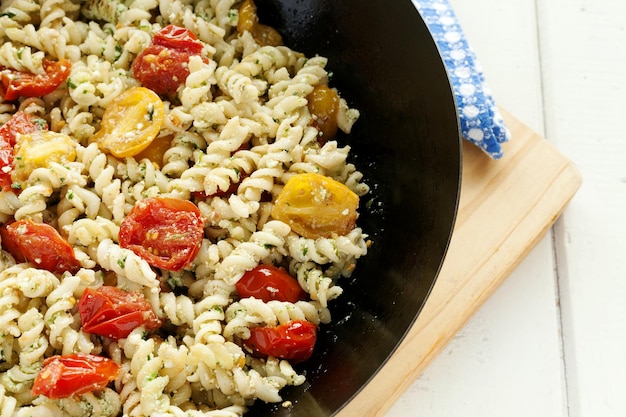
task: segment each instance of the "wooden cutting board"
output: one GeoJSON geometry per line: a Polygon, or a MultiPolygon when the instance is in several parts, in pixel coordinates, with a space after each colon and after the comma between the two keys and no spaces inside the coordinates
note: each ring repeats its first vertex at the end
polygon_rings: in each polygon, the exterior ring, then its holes
{"type": "Polygon", "coordinates": [[[547,232],[581,185],[580,173],[570,160],[561,154],[547,141],[507,112],[502,111],[506,123],[512,134],[512,140],[503,146],[505,157],[495,162],[469,143],[463,143],[463,163],[460,205],[453,234],[447,255],[435,285],[421,313],[401,345],[387,363],[362,391],[339,413],[338,417],[371,416],[382,416],[423,371],[428,365],[547,232]]]}

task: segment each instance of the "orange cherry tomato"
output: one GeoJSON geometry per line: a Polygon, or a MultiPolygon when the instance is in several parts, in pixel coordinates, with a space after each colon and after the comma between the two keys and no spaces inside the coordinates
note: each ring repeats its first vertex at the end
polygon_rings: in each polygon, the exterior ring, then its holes
{"type": "Polygon", "coordinates": [[[140,292],[127,292],[113,286],[102,286],[95,290],[90,288],[85,289],[78,303],[78,310],[81,318],[82,328],[85,332],[101,335],[117,340],[127,337],[133,329],[143,325],[146,330],[154,330],[159,328],[162,323],[152,308],[150,304],[140,292]]]}
{"type": "Polygon", "coordinates": [[[51,399],[57,399],[66,398],[102,389],[111,381],[116,379],[119,374],[120,368],[113,360],[95,355],[78,353],[70,355],[49,357],[43,362],[43,367],[36,377],[31,391],[33,395],[43,395],[51,399]]]}
{"type": "Polygon", "coordinates": [[[355,228],[359,197],[345,185],[331,178],[315,173],[296,174],[290,178],[278,196],[271,212],[272,217],[288,224],[294,232],[308,238],[331,237],[335,235],[345,235],[355,228]]]}
{"type": "Polygon", "coordinates": [[[285,269],[276,267],[272,265],[267,265],[261,264],[244,274],[236,284],[236,288],[240,297],[254,297],[267,302],[272,300],[285,301],[294,303],[300,300],[305,299],[306,293],[300,286],[297,280],[288,273],[285,269]]]}
{"type": "Polygon", "coordinates": [[[258,18],[255,3],[251,0],[245,0],[241,5],[238,10],[238,15],[237,30],[240,35],[247,31],[252,32],[254,25],[258,23],[258,18]]]}
{"type": "Polygon", "coordinates": [[[103,115],[100,130],[92,137],[91,142],[97,142],[101,150],[119,158],[135,156],[150,145],[158,134],[165,118],[165,106],[159,96],[149,89],[144,87],[133,87],[118,95],[107,108],[103,115]]]}
{"type": "Polygon", "coordinates": [[[317,85],[311,93],[307,96],[309,112],[313,115],[313,124],[319,131],[318,142],[322,145],[336,136],[338,129],[337,117],[340,104],[340,100],[336,91],[325,85],[317,85]]]}
{"type": "Polygon", "coordinates": [[[52,61],[44,59],[42,63],[44,68],[45,74],[36,74],[5,68],[0,71],[0,93],[6,101],[14,100],[20,97],[40,97],[53,91],[66,80],[70,73],[71,67],[71,62],[65,58],[58,61],[52,61]]]}
{"type": "Polygon", "coordinates": [[[48,127],[45,120],[18,110],[6,123],[0,126],[0,186],[3,191],[13,191],[11,173],[14,167],[14,162],[15,152],[14,148],[18,135],[31,133],[37,130],[46,130],[48,127]]]}
{"type": "Polygon", "coordinates": [[[60,236],[56,229],[49,225],[42,223],[36,223],[28,219],[23,219],[2,227],[2,246],[17,259],[25,259],[32,263],[38,268],[61,274],[65,272],[76,273],[82,267],[73,252],[71,245],[60,236]]]}
{"type": "Polygon", "coordinates": [[[188,201],[165,197],[152,197],[137,202],[122,223],[119,232],[119,238],[120,246],[131,250],[147,261],[150,265],[172,271],[179,271],[189,264],[198,253],[204,234],[204,221],[197,206],[188,201]]]}
{"type": "Polygon", "coordinates": [[[165,153],[171,146],[173,135],[168,135],[166,136],[160,136],[156,137],[148,147],[136,155],[135,156],[136,161],[141,161],[143,159],[148,159],[159,167],[163,167],[163,157],[165,153]]]}
{"type": "Polygon", "coordinates": [[[246,31],[250,32],[257,43],[262,46],[278,46],[283,44],[282,38],[279,32],[270,26],[259,23],[256,5],[252,0],[245,0],[239,8],[238,13],[237,33],[240,35],[246,31]]]}
{"type": "Polygon", "coordinates": [[[272,356],[276,358],[290,360],[295,363],[304,361],[310,358],[313,352],[317,336],[317,326],[312,323],[305,320],[295,320],[284,324],[273,327],[268,326],[252,328],[250,330],[250,337],[243,342],[245,347],[251,351],[253,355],[264,357],[272,356]]]}

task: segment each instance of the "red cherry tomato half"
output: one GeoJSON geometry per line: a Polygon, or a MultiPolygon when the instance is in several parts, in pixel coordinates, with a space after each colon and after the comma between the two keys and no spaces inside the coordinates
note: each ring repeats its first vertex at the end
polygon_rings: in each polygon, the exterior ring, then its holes
{"type": "Polygon", "coordinates": [[[202,52],[203,46],[194,33],[185,28],[170,24],[159,31],[155,33],[152,43],[154,45],[160,45],[171,49],[175,49],[193,54],[199,54],[202,52]]]}
{"type": "Polygon", "coordinates": [[[42,370],[37,374],[31,391],[33,395],[43,395],[51,399],[61,399],[102,389],[111,381],[116,379],[119,374],[120,366],[110,359],[95,355],[77,353],[64,356],[51,356],[44,361],[42,370]]]}
{"type": "Polygon", "coordinates": [[[41,223],[36,223],[28,219],[24,219],[9,224],[2,227],[2,246],[17,259],[25,259],[32,263],[38,268],[44,269],[54,273],[60,273],[69,272],[74,274],[82,267],[75,257],[74,252],[70,244],[62,238],[55,228],[49,225],[41,223]]]}
{"type": "Polygon", "coordinates": [[[121,247],[128,248],[147,261],[150,265],[172,271],[178,271],[184,268],[194,259],[198,252],[204,235],[204,221],[197,206],[188,201],[165,197],[154,197],[142,200],[136,203],[122,223],[119,232],[119,242],[121,247]]]}
{"type": "Polygon", "coordinates": [[[14,166],[14,158],[15,154],[14,147],[16,143],[17,135],[31,133],[37,130],[44,130],[48,128],[44,119],[19,111],[0,127],[0,186],[3,191],[13,191],[12,186],[11,171],[14,166]]]}
{"type": "Polygon", "coordinates": [[[246,272],[236,284],[237,291],[241,297],[254,297],[267,302],[272,300],[285,301],[294,303],[307,297],[306,293],[300,286],[297,280],[288,273],[285,269],[276,267],[271,265],[259,265],[251,270],[246,272]]]}
{"type": "Polygon", "coordinates": [[[18,111],[5,123],[0,128],[0,141],[7,144],[12,147],[16,144],[17,135],[31,133],[38,130],[44,130],[48,129],[47,122],[42,118],[29,114],[22,111],[18,111]]]}
{"type": "Polygon", "coordinates": [[[143,325],[146,330],[154,330],[159,328],[162,323],[152,308],[150,304],[140,292],[127,292],[112,286],[102,286],[95,290],[90,288],[85,289],[78,303],[78,309],[82,325],[82,329],[86,332],[105,336],[116,340],[127,337],[133,329],[143,325]]]}
{"type": "MultiPolygon", "coordinates": [[[[179,86],[183,85],[189,74],[188,63],[190,56],[200,54],[203,48],[202,44],[192,32],[187,29],[173,25],[169,25],[155,33],[152,43],[137,56],[132,65],[133,76],[145,87],[150,89],[158,94],[174,94],[179,86]]],[[[208,59],[203,57],[204,61],[208,63],[208,59]]]]}
{"type": "Polygon", "coordinates": [[[145,87],[148,88],[158,94],[174,94],[180,85],[184,83],[190,72],[188,68],[188,62],[190,54],[188,52],[171,49],[161,45],[150,45],[137,56],[132,65],[133,76],[145,87]]]}
{"type": "Polygon", "coordinates": [[[270,356],[295,362],[301,362],[309,359],[312,354],[315,344],[317,336],[317,327],[312,323],[305,320],[297,320],[274,327],[258,327],[250,329],[250,337],[244,341],[244,345],[255,355],[265,357],[270,356]]]}
{"type": "Polygon", "coordinates": [[[14,100],[20,97],[40,97],[53,91],[66,80],[70,73],[71,67],[71,62],[65,58],[58,61],[52,61],[43,59],[44,74],[35,74],[28,72],[24,72],[6,68],[0,71],[0,93],[6,101],[14,100]]]}

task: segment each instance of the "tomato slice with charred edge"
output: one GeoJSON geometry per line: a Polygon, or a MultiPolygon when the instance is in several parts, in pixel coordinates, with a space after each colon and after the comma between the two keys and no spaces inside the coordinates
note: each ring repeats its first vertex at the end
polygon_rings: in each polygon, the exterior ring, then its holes
{"type": "Polygon", "coordinates": [[[166,197],[152,197],[137,202],[122,223],[119,232],[119,242],[121,247],[128,248],[147,261],[150,265],[172,271],[178,271],[184,268],[194,259],[198,252],[204,235],[204,221],[197,206],[189,201],[166,197]]]}
{"type": "Polygon", "coordinates": [[[0,71],[0,93],[6,101],[14,100],[20,97],[40,97],[53,91],[66,80],[70,73],[71,67],[71,62],[65,58],[58,61],[52,61],[44,59],[42,63],[44,68],[45,74],[36,74],[5,68],[0,71]]]}
{"type": "Polygon", "coordinates": [[[258,265],[257,267],[245,273],[236,284],[237,291],[241,297],[254,297],[262,300],[266,302],[273,300],[292,302],[293,303],[306,298],[307,293],[302,289],[297,280],[288,273],[285,269],[276,267],[272,265],[258,265]]]}
{"type": "Polygon", "coordinates": [[[54,273],[60,273],[68,272],[75,274],[81,267],[70,244],[62,238],[55,228],[43,223],[36,223],[28,219],[24,219],[2,226],[2,246],[17,259],[25,259],[32,263],[38,268],[44,269],[54,273]]]}
{"type": "Polygon", "coordinates": [[[143,325],[146,330],[154,330],[159,328],[162,323],[152,308],[150,304],[140,292],[127,292],[112,286],[102,286],[95,290],[90,288],[85,289],[78,303],[78,310],[81,318],[82,328],[85,332],[101,335],[117,340],[127,337],[133,329],[143,325]]]}
{"type": "Polygon", "coordinates": [[[11,172],[14,167],[14,162],[15,152],[14,148],[19,134],[28,134],[38,130],[46,130],[48,127],[45,120],[35,116],[26,113],[22,111],[18,111],[5,123],[0,128],[0,186],[3,191],[15,191],[12,187],[12,183],[11,172]]]}
{"type": "Polygon", "coordinates": [[[250,350],[253,355],[265,357],[271,356],[276,358],[289,360],[295,363],[304,361],[310,358],[314,349],[317,336],[317,326],[310,322],[305,320],[296,320],[273,327],[268,326],[263,327],[250,328],[250,337],[244,341],[244,346],[250,350]]]}
{"type": "Polygon", "coordinates": [[[37,374],[31,391],[33,395],[43,395],[51,399],[61,399],[102,389],[111,381],[116,379],[120,371],[120,367],[111,359],[95,355],[78,353],[70,355],[49,357],[44,361],[42,370],[37,374]]]}

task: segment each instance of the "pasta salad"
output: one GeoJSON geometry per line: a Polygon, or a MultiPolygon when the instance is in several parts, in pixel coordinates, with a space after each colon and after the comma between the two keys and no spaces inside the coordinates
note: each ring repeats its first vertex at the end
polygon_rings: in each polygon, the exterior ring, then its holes
{"type": "Polygon", "coordinates": [[[314,350],[318,327],[331,321],[328,305],[343,292],[337,281],[352,274],[358,258],[367,254],[369,240],[357,224],[359,199],[369,191],[361,173],[348,159],[350,149],[335,140],[338,129],[349,134],[359,115],[332,85],[324,56],[308,57],[285,46],[279,33],[259,20],[252,0],[2,0],[0,7],[0,213],[0,416],[242,416],[255,400],[281,403],[280,389],[306,381],[295,365],[308,359],[314,350]]]}

